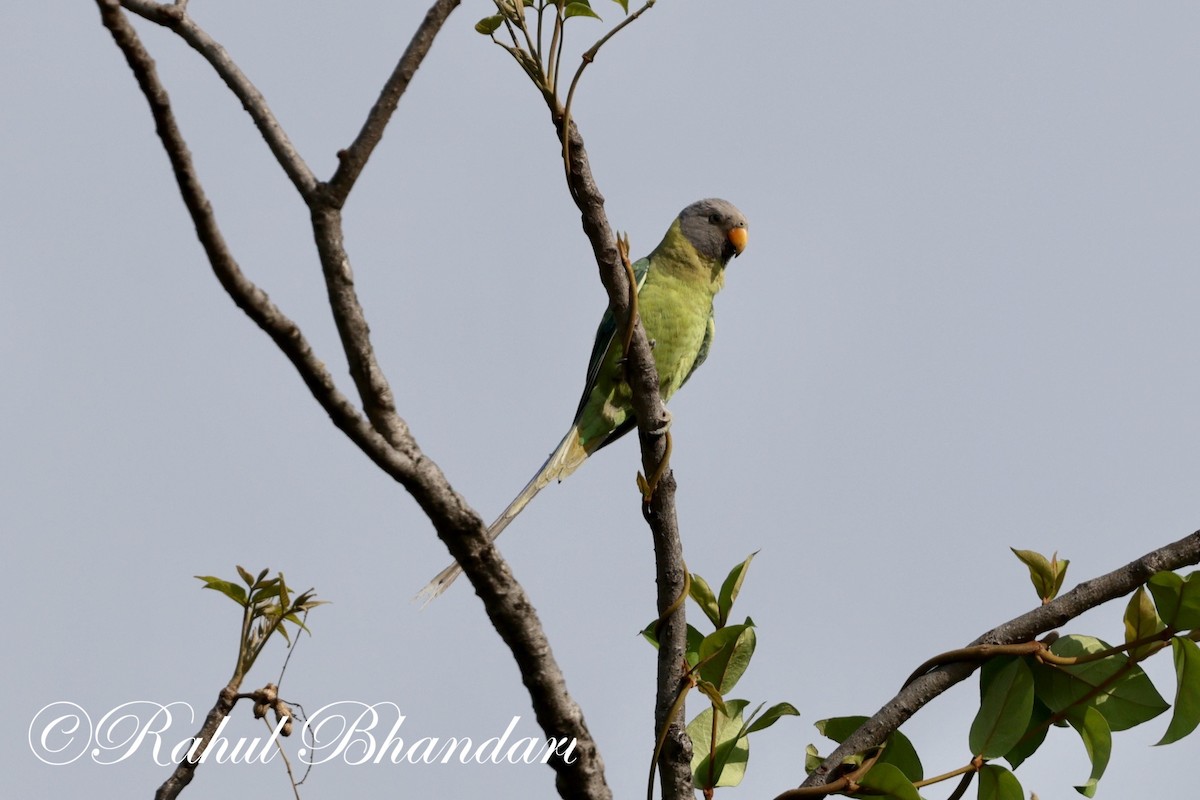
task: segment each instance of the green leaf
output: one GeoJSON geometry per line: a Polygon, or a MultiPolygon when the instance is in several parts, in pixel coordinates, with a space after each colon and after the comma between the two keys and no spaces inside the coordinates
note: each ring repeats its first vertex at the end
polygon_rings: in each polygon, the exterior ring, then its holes
{"type": "Polygon", "coordinates": [[[982,767],[978,774],[978,800],[1023,800],[1023,790],[1017,778],[1009,771],[1000,766],[988,764],[982,767]]]}
{"type": "Polygon", "coordinates": [[[700,661],[699,674],[702,679],[709,681],[718,687],[722,695],[727,694],[734,686],[747,669],[756,644],[756,636],[752,626],[743,624],[720,628],[701,642],[699,650],[700,661]]]}
{"type": "Polygon", "coordinates": [[[1034,696],[1033,677],[1028,665],[1023,659],[1011,657],[993,659],[985,664],[981,673],[981,702],[979,710],[970,728],[969,743],[971,753],[990,759],[1001,757],[1014,747],[1024,734],[1031,718],[1034,696]]]}
{"type": "Polygon", "coordinates": [[[1178,632],[1200,628],[1200,581],[1197,577],[1200,573],[1193,572],[1186,579],[1173,572],[1160,572],[1151,577],[1146,584],[1154,598],[1159,615],[1165,624],[1178,632]]]}
{"type": "MultiPolygon", "coordinates": [[[[699,648],[704,638],[703,634],[690,623],[687,627],[685,657],[690,667],[694,667],[699,659],[699,648]]],[[[638,634],[656,649],[660,648],[657,638],[658,620],[653,620],[638,634]]]]}
{"type": "MultiPolygon", "coordinates": [[[[1104,659],[1072,666],[1060,667],[1038,664],[1034,671],[1037,696],[1054,712],[1064,713],[1086,699],[1086,705],[1097,708],[1105,717],[1110,728],[1115,731],[1125,730],[1149,720],[1165,711],[1168,706],[1141,668],[1136,665],[1128,666],[1128,659],[1124,654],[1118,653],[1104,659]]],[[[1073,634],[1061,637],[1052,644],[1050,652],[1063,657],[1080,656],[1109,649],[1108,645],[1094,637],[1073,634]]]]}
{"type": "Polygon", "coordinates": [[[781,702],[771,707],[749,725],[746,732],[747,734],[768,728],[784,716],[800,716],[800,712],[795,707],[790,704],[785,702],[781,702]]]}
{"type": "Polygon", "coordinates": [[[586,0],[573,0],[573,2],[568,3],[564,9],[563,14],[563,19],[579,16],[589,17],[597,19],[601,19],[601,17],[593,11],[586,0]]]}
{"type": "Polygon", "coordinates": [[[1037,552],[1030,550],[1021,550],[1010,548],[1015,555],[1029,568],[1031,580],[1040,599],[1045,603],[1054,598],[1061,588],[1069,561],[1058,561],[1056,553],[1049,559],[1037,552]]]}
{"type": "Polygon", "coordinates": [[[1066,559],[1060,560],[1057,557],[1057,553],[1055,553],[1051,563],[1056,575],[1052,593],[1049,599],[1054,599],[1061,590],[1070,561],[1066,559]]]}
{"type": "Polygon", "coordinates": [[[656,632],[657,628],[657,620],[654,620],[647,625],[639,634],[641,636],[656,649],[658,649],[660,645],[658,641],[656,632]]]}
{"type": "MultiPolygon", "coordinates": [[[[1125,633],[1125,642],[1128,643],[1157,634],[1165,628],[1148,593],[1143,586],[1139,586],[1130,599],[1124,615],[1125,633]]],[[[1153,643],[1140,646],[1127,651],[1130,657],[1140,660],[1162,648],[1164,643],[1153,643]]]]}
{"type": "Polygon", "coordinates": [[[808,744],[805,750],[805,773],[811,773],[823,764],[824,759],[819,753],[818,749],[813,744],[808,744]]]}
{"type": "Polygon", "coordinates": [[[259,588],[255,590],[250,599],[250,604],[255,605],[265,602],[274,602],[278,600],[280,592],[280,585],[277,579],[272,579],[264,584],[259,588]]]}
{"type": "Polygon", "coordinates": [[[724,699],[715,685],[708,681],[699,679],[696,684],[698,690],[710,700],[711,705],[715,707],[723,713],[728,714],[726,708],[724,699]]]}
{"type": "Polygon", "coordinates": [[[243,581],[249,586],[253,586],[255,581],[248,571],[238,564],[236,568],[243,581]]]}
{"type": "Polygon", "coordinates": [[[900,769],[907,779],[912,782],[920,781],[924,778],[923,767],[918,754],[908,737],[899,731],[895,731],[885,740],[884,751],[878,762],[890,764],[900,769]]]}
{"type": "Polygon", "coordinates": [[[689,623],[687,627],[685,651],[685,658],[690,668],[694,668],[700,659],[699,651],[705,635],[689,623]]]}
{"type": "Polygon", "coordinates": [[[697,789],[711,789],[721,786],[737,786],[744,776],[748,755],[748,741],[744,735],[742,713],[748,704],[746,700],[727,700],[725,713],[711,707],[707,708],[688,724],[687,732],[693,743],[692,767],[694,784],[697,789]]]}
{"type": "Polygon", "coordinates": [[[872,790],[871,795],[880,795],[898,800],[920,800],[920,796],[910,780],[896,767],[890,764],[878,762],[865,774],[857,781],[861,786],[872,790]]]}
{"type": "Polygon", "coordinates": [[[1193,732],[1200,723],[1200,646],[1191,640],[1175,637],[1171,641],[1177,680],[1177,691],[1172,718],[1162,738],[1157,744],[1162,745],[1175,742],[1193,732]]]}
{"type": "Polygon", "coordinates": [[[293,613],[284,616],[284,621],[293,623],[300,630],[302,630],[312,636],[311,631],[299,616],[293,613]]]}
{"type": "Polygon", "coordinates": [[[496,14],[481,19],[474,27],[477,32],[484,35],[492,35],[503,23],[504,17],[500,14],[496,14]]]}
{"type": "Polygon", "coordinates": [[[720,621],[718,627],[723,626],[728,619],[732,606],[740,591],[747,569],[758,551],[754,551],[743,562],[732,569],[723,583],[720,592],[718,603],[720,621]]]}
{"type": "MultiPolygon", "coordinates": [[[[918,781],[923,779],[923,767],[916,751],[910,740],[901,731],[895,731],[885,740],[883,752],[878,763],[888,763],[900,769],[910,781],[918,781]]],[[[869,719],[865,716],[848,716],[818,721],[815,726],[821,734],[840,744],[851,735],[869,719]]]]}
{"type": "Polygon", "coordinates": [[[822,735],[840,744],[869,719],[865,716],[847,716],[824,719],[813,724],[822,735]]]}
{"type": "Polygon", "coordinates": [[[628,6],[628,0],[613,0],[619,5],[620,5],[624,13],[628,15],[629,11],[628,6]]]}
{"type": "Polygon", "coordinates": [[[247,607],[247,597],[245,588],[237,584],[212,576],[193,576],[205,582],[205,586],[201,588],[211,589],[219,592],[230,598],[243,607],[247,607]]]}
{"type": "Polygon", "coordinates": [[[1008,761],[1012,769],[1016,769],[1041,746],[1046,737],[1052,712],[1039,700],[1035,698],[1028,726],[1026,730],[1015,746],[1008,751],[1003,757],[1008,761]]]}
{"type": "Polygon", "coordinates": [[[315,592],[310,589],[295,599],[292,604],[293,610],[300,611],[306,611],[324,604],[328,604],[332,601],[320,600],[315,599],[315,592]]]}
{"type": "Polygon", "coordinates": [[[1110,727],[1103,714],[1094,707],[1088,706],[1081,717],[1074,714],[1068,715],[1068,720],[1081,736],[1092,765],[1091,775],[1085,785],[1073,787],[1086,797],[1093,797],[1099,780],[1106,768],[1111,754],[1112,739],[1110,727]]]}
{"type": "Polygon", "coordinates": [[[723,626],[724,620],[720,612],[717,600],[709,584],[699,574],[692,574],[689,589],[689,595],[705,614],[712,623],[718,628],[723,626]]]}

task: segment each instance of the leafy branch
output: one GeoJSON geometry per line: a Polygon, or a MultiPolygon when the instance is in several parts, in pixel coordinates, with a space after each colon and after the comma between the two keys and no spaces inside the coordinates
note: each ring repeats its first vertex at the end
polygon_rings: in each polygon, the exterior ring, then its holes
{"type": "MultiPolygon", "coordinates": [[[[716,788],[736,786],[743,780],[749,756],[749,734],[768,728],[784,716],[796,716],[800,713],[789,703],[776,703],[764,711],[762,702],[748,714],[749,700],[727,698],[729,693],[748,669],[757,641],[753,620],[748,617],[740,624],[727,624],[754,553],[728,573],[718,593],[714,593],[707,582],[698,574],[691,574],[688,594],[714,626],[713,633],[705,635],[691,625],[687,626],[686,671],[672,707],[682,713],[685,696],[695,688],[707,697],[710,705],[688,724],[686,730],[692,745],[692,783],[710,799],[716,788]]],[[[651,767],[650,783],[647,788],[647,800],[652,797],[654,765],[666,733],[665,728],[660,733],[651,767]]],[[[658,648],[657,631],[660,623],[657,619],[643,630],[642,636],[658,648]]]]}
{"type": "MultiPolygon", "coordinates": [[[[628,0],[614,0],[627,16],[580,55],[581,60],[571,80],[565,101],[559,109],[559,77],[561,73],[566,20],[575,17],[601,18],[592,8],[589,0],[494,0],[499,13],[481,19],[475,26],[477,32],[490,36],[495,43],[509,53],[541,92],[553,111],[563,119],[562,126],[569,127],[575,91],[586,67],[594,62],[601,48],[611,39],[655,5],[656,0],[649,0],[633,13],[629,13],[628,0]],[[552,18],[549,43],[543,52],[545,19],[548,13],[552,18]],[[526,21],[526,9],[533,11],[536,32],[532,33],[526,21]],[[495,34],[503,26],[509,36],[509,43],[500,40],[495,34]]],[[[569,137],[562,141],[564,165],[569,175],[571,166],[569,137]]]]}
{"type": "MultiPolygon", "coordinates": [[[[842,745],[825,759],[810,745],[808,761],[809,779],[801,787],[782,793],[777,800],[861,793],[906,800],[917,800],[919,788],[959,777],[953,797],[960,797],[977,774],[981,799],[1020,800],[1024,792],[1014,773],[990,761],[1003,757],[1014,770],[1040,747],[1052,727],[1071,726],[1080,735],[1093,766],[1087,781],[1075,789],[1091,798],[1108,764],[1112,748],[1112,733],[1146,723],[1169,708],[1139,663],[1170,645],[1177,670],[1173,715],[1159,745],[1179,741],[1200,725],[1200,571],[1183,577],[1170,570],[1200,561],[1200,532],[1101,578],[1081,585],[1063,598],[1055,599],[1068,563],[1027,551],[1013,551],[1030,569],[1030,578],[1045,608],[1070,610],[1060,623],[1115,597],[1130,579],[1140,576],[1144,582],[1135,584],[1124,614],[1125,642],[1113,647],[1093,636],[1051,634],[1042,640],[1006,643],[986,641],[935,656],[915,671],[898,697],[905,697],[924,680],[949,672],[980,668],[980,706],[967,736],[971,757],[966,765],[926,780],[916,751],[894,726],[883,739],[859,750],[849,743],[877,725],[877,719],[846,717],[817,723],[819,731],[842,745]],[[1147,575],[1143,572],[1152,565],[1168,568],[1147,575]]],[[[1040,609],[993,632],[1022,625],[1030,616],[1041,616],[1040,609]]]]}
{"type": "Polygon", "coordinates": [[[268,569],[264,569],[255,577],[238,565],[237,570],[246,586],[212,576],[195,576],[205,582],[205,588],[220,592],[242,607],[243,615],[237,662],[231,681],[239,683],[255,662],[270,637],[277,632],[290,644],[291,640],[284,623],[290,623],[307,632],[302,616],[311,609],[326,602],[315,600],[312,589],[293,598],[281,572],[275,578],[267,578],[268,569]]]}
{"type": "Polygon", "coordinates": [[[279,695],[277,683],[268,683],[261,690],[245,693],[240,691],[242,683],[273,635],[278,634],[291,645],[287,624],[308,632],[304,619],[310,610],[328,601],[316,600],[313,589],[293,596],[280,572],[273,578],[267,578],[269,570],[264,568],[256,577],[238,565],[241,583],[212,576],[195,576],[205,582],[205,588],[217,591],[234,601],[243,609],[235,668],[227,685],[220,690],[217,701],[207,714],[190,750],[156,792],[156,800],[175,798],[191,781],[206,749],[239,700],[253,700],[255,718],[265,718],[268,712],[273,712],[282,737],[292,733],[292,709],[279,695]]]}

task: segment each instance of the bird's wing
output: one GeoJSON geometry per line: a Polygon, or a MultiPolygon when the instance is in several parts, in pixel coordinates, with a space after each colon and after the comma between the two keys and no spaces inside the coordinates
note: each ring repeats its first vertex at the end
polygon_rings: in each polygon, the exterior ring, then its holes
{"type": "Polygon", "coordinates": [[[705,333],[696,357],[689,371],[680,384],[680,388],[685,384],[706,359],[715,333],[715,316],[711,313],[707,322],[705,333]]]}
{"type": "MultiPolygon", "coordinates": [[[[588,367],[583,391],[575,415],[577,422],[591,393],[595,389],[600,369],[605,356],[617,333],[617,324],[610,306],[605,312],[598,327],[588,367]]],[[[632,265],[637,288],[639,292],[644,284],[649,271],[650,263],[649,258],[642,258],[632,265]]],[[[630,428],[626,428],[608,439],[609,442],[630,428]]]]}

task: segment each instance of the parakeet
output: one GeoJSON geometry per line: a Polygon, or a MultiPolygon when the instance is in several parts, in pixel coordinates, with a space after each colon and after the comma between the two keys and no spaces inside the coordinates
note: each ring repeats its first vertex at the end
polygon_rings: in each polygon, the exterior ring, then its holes
{"type": "MultiPolygon", "coordinates": [[[[714,334],[713,299],[724,283],[724,269],[729,260],[743,252],[748,240],[748,224],[743,214],[732,204],[722,199],[704,199],[685,207],[671,225],[660,244],[649,255],[632,264],[638,289],[638,308],[652,351],[660,382],[660,394],[665,403],[705,360],[714,334]]],[[[489,539],[494,540],[542,488],[573,473],[589,455],[621,437],[636,425],[623,363],[623,341],[610,307],[600,321],[586,376],[585,386],[572,425],[556,449],[520,493],[488,529],[489,539]]],[[[426,586],[421,595],[431,600],[445,590],[462,571],[456,562],[445,569],[426,586]]]]}

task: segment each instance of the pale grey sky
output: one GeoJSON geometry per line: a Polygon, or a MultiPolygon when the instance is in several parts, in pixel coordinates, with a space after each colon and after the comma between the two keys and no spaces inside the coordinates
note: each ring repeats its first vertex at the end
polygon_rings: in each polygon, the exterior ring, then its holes
{"type": "MultiPolygon", "coordinates": [[[[747,781],[729,796],[769,797],[799,782],[817,719],[875,712],[916,664],[1034,606],[1036,598],[1009,545],[1070,557],[1069,586],[1200,528],[1197,309],[1200,305],[1200,6],[1188,3],[728,3],[662,0],[590,67],[574,105],[612,221],[644,255],[687,202],[715,194],[738,204],[752,224],[749,248],[729,269],[710,360],[672,403],[679,510],[689,566],[712,581],[759,549],[737,609],[759,623],[759,649],[737,695],[795,704],[803,714],[755,737],[747,781]]],[[[331,426],[281,354],[230,302],[206,267],[137,86],[91,4],[23,3],[0,15],[3,285],[0,316],[5,412],[0,417],[0,526],[7,544],[0,771],[21,796],[149,795],[167,773],[144,756],[120,765],[44,766],[25,743],[30,719],[44,704],[70,699],[96,717],[125,701],[190,702],[202,715],[233,667],[237,609],[190,576],[269,566],[334,603],[315,611],[282,690],[310,711],[336,700],[397,703],[409,736],[496,736],[519,714],[521,735],[536,735],[524,689],[466,582],[422,613],[408,600],[448,559],[416,505],[331,426]]],[[[471,29],[490,3],[464,3],[436,43],[347,207],[347,243],[380,356],[418,441],[485,518],[492,518],[532,474],[571,420],[604,294],[563,184],[548,114],[514,62],[471,29]]],[[[602,452],[566,483],[546,490],[508,531],[501,546],[537,605],[620,798],[642,792],[652,739],[653,651],[634,635],[653,616],[652,557],[635,490],[636,444],[631,438],[602,452]]],[[[192,0],[191,11],[240,61],[318,174],[327,177],[425,9],[424,2],[335,4],[192,0]]],[[[245,271],[301,326],[347,388],[303,209],[238,104],[204,63],[171,35],[143,25],[222,226],[245,271]]],[[[504,787],[505,796],[552,797],[553,774],[539,767],[401,766],[315,769],[303,795],[465,796],[504,787]]],[[[1166,718],[1117,736],[1101,798],[1176,792],[1176,763],[1197,754],[1197,738],[1156,750],[1166,718]]],[[[965,764],[975,681],[946,694],[907,725],[931,775],[965,764]]],[[[1089,768],[1076,734],[1058,730],[1017,776],[1044,800],[1074,797],[1089,768]]],[[[289,796],[284,774],[277,765],[203,768],[185,797],[289,796]]],[[[1122,606],[1112,605],[1064,629],[1119,640],[1122,606]]],[[[588,45],[604,28],[576,19],[571,46],[588,45]]],[[[256,686],[276,676],[280,647],[250,677],[256,686]]],[[[1174,674],[1163,656],[1150,672],[1168,696],[1174,674]]],[[[239,713],[241,735],[259,732],[239,713]]],[[[596,3],[610,23],[618,6],[596,3]]]]}

